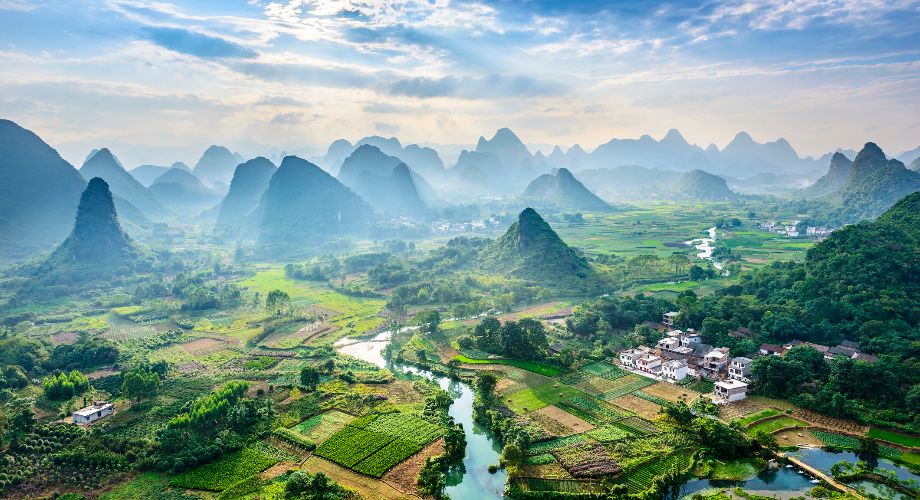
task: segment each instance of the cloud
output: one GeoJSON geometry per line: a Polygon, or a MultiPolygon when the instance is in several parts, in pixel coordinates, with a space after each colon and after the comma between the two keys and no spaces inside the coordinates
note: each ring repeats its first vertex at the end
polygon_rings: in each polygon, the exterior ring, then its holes
{"type": "Polygon", "coordinates": [[[401,130],[400,127],[394,124],[375,122],[374,125],[375,130],[381,133],[388,134],[396,134],[401,130]]]}
{"type": "Polygon", "coordinates": [[[263,96],[252,105],[255,106],[302,106],[309,105],[309,103],[305,103],[297,99],[285,96],[263,96]]]}
{"type": "Polygon", "coordinates": [[[401,79],[391,84],[387,91],[392,94],[423,98],[444,97],[460,97],[468,99],[484,99],[500,97],[531,97],[549,95],[559,95],[566,92],[565,86],[557,82],[538,79],[524,75],[489,74],[482,76],[471,76],[461,77],[447,76],[439,78],[417,77],[401,79]]]}
{"type": "Polygon", "coordinates": [[[195,56],[204,59],[241,58],[251,58],[256,56],[256,52],[231,41],[182,28],[159,27],[150,26],[141,28],[155,44],[179,53],[195,56]]]}
{"type": "Polygon", "coordinates": [[[34,1],[20,0],[0,0],[0,10],[28,12],[40,7],[38,3],[34,1]]]}
{"type": "Polygon", "coordinates": [[[271,124],[278,125],[294,125],[298,124],[302,121],[303,117],[303,113],[297,112],[289,112],[285,113],[280,113],[275,115],[270,121],[271,124]]]}

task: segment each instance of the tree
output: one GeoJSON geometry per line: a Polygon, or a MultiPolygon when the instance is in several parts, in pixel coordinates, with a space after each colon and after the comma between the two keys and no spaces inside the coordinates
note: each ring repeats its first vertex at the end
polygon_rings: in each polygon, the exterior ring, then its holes
{"type": "Polygon", "coordinates": [[[524,454],[520,448],[515,443],[508,443],[503,448],[501,455],[500,461],[502,465],[508,468],[518,468],[523,464],[524,454]]]}
{"type": "Polygon", "coordinates": [[[439,499],[444,498],[443,491],[446,485],[446,479],[438,460],[431,457],[427,457],[421,470],[418,475],[417,486],[420,493],[425,496],[430,496],[439,499]]]}
{"type": "Polygon", "coordinates": [[[421,325],[423,332],[432,335],[436,334],[438,332],[438,328],[441,322],[441,314],[436,310],[428,310],[419,313],[416,317],[416,321],[421,325]]]}
{"type": "Polygon", "coordinates": [[[128,371],[124,376],[121,391],[124,396],[137,401],[139,400],[155,397],[160,387],[160,377],[157,373],[141,368],[128,371]]]}
{"type": "Polygon", "coordinates": [[[320,379],[320,374],[318,370],[310,366],[305,366],[301,368],[300,375],[300,385],[310,390],[314,390],[320,379]]]}
{"type": "Polygon", "coordinates": [[[868,470],[872,470],[878,467],[879,446],[876,440],[869,437],[861,438],[859,446],[856,454],[859,459],[866,463],[868,470]]]}
{"type": "Polygon", "coordinates": [[[462,424],[454,424],[449,426],[445,435],[445,458],[448,462],[455,463],[460,461],[464,458],[466,443],[465,434],[462,424]]]}
{"type": "Polygon", "coordinates": [[[289,295],[287,292],[276,289],[271,291],[270,291],[266,299],[266,309],[274,314],[280,314],[289,309],[291,300],[289,295]]]}

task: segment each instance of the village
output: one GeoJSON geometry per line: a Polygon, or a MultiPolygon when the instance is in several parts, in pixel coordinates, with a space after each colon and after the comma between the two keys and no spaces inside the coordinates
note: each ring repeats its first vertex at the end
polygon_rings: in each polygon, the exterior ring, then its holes
{"type": "MultiPolygon", "coordinates": [[[[706,379],[714,382],[712,398],[716,404],[725,404],[746,399],[752,364],[755,358],[761,356],[782,356],[792,348],[803,345],[813,348],[824,355],[828,361],[839,356],[867,362],[876,362],[878,357],[861,352],[858,343],[846,340],[833,347],[798,340],[794,340],[782,345],[763,343],[757,351],[746,356],[731,357],[729,347],[717,347],[703,343],[701,335],[692,329],[682,330],[675,328],[675,322],[681,314],[677,312],[668,312],[663,315],[661,323],[648,322],[644,325],[664,333],[665,337],[658,341],[654,347],[644,346],[623,350],[618,353],[619,365],[628,371],[654,380],[678,384],[694,380],[706,379]]],[[[743,326],[730,333],[732,337],[753,338],[753,332],[743,326]]]]}

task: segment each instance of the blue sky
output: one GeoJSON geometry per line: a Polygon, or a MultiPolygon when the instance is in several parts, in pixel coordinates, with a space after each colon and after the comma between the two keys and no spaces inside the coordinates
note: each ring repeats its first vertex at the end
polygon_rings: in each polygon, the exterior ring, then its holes
{"type": "Polygon", "coordinates": [[[763,142],[784,136],[803,154],[819,154],[838,147],[855,148],[872,139],[891,154],[920,145],[920,0],[743,0],[723,2],[478,1],[396,0],[386,2],[343,0],[289,1],[0,0],[0,114],[40,133],[72,161],[79,161],[91,147],[110,146],[129,163],[191,160],[209,144],[218,142],[252,155],[270,147],[290,150],[321,149],[336,138],[356,139],[369,134],[396,135],[405,142],[470,144],[506,125],[531,144],[581,144],[589,150],[614,137],[662,136],[670,128],[678,128],[691,143],[724,145],[741,129],[763,142]]]}

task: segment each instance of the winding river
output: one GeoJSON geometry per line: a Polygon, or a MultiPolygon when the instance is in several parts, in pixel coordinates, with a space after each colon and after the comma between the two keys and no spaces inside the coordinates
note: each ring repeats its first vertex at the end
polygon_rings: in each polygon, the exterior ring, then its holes
{"type": "Polygon", "coordinates": [[[713,245],[716,239],[716,227],[712,227],[707,230],[708,237],[698,238],[685,242],[688,246],[692,246],[699,250],[697,257],[703,260],[711,261],[714,267],[721,272],[724,272],[724,268],[723,264],[713,260],[712,256],[714,249],[713,245]]]}
{"type": "Polygon", "coordinates": [[[458,423],[463,424],[466,440],[466,451],[462,466],[448,474],[445,492],[451,499],[472,499],[481,500],[502,498],[507,475],[503,469],[491,474],[488,470],[489,465],[498,464],[501,446],[491,435],[489,431],[474,421],[473,414],[474,392],[468,385],[415,367],[402,365],[388,365],[382,353],[392,338],[392,332],[386,331],[366,340],[342,339],[333,344],[337,351],[382,367],[413,374],[435,381],[440,387],[453,395],[454,399],[449,409],[449,414],[458,423]]]}

